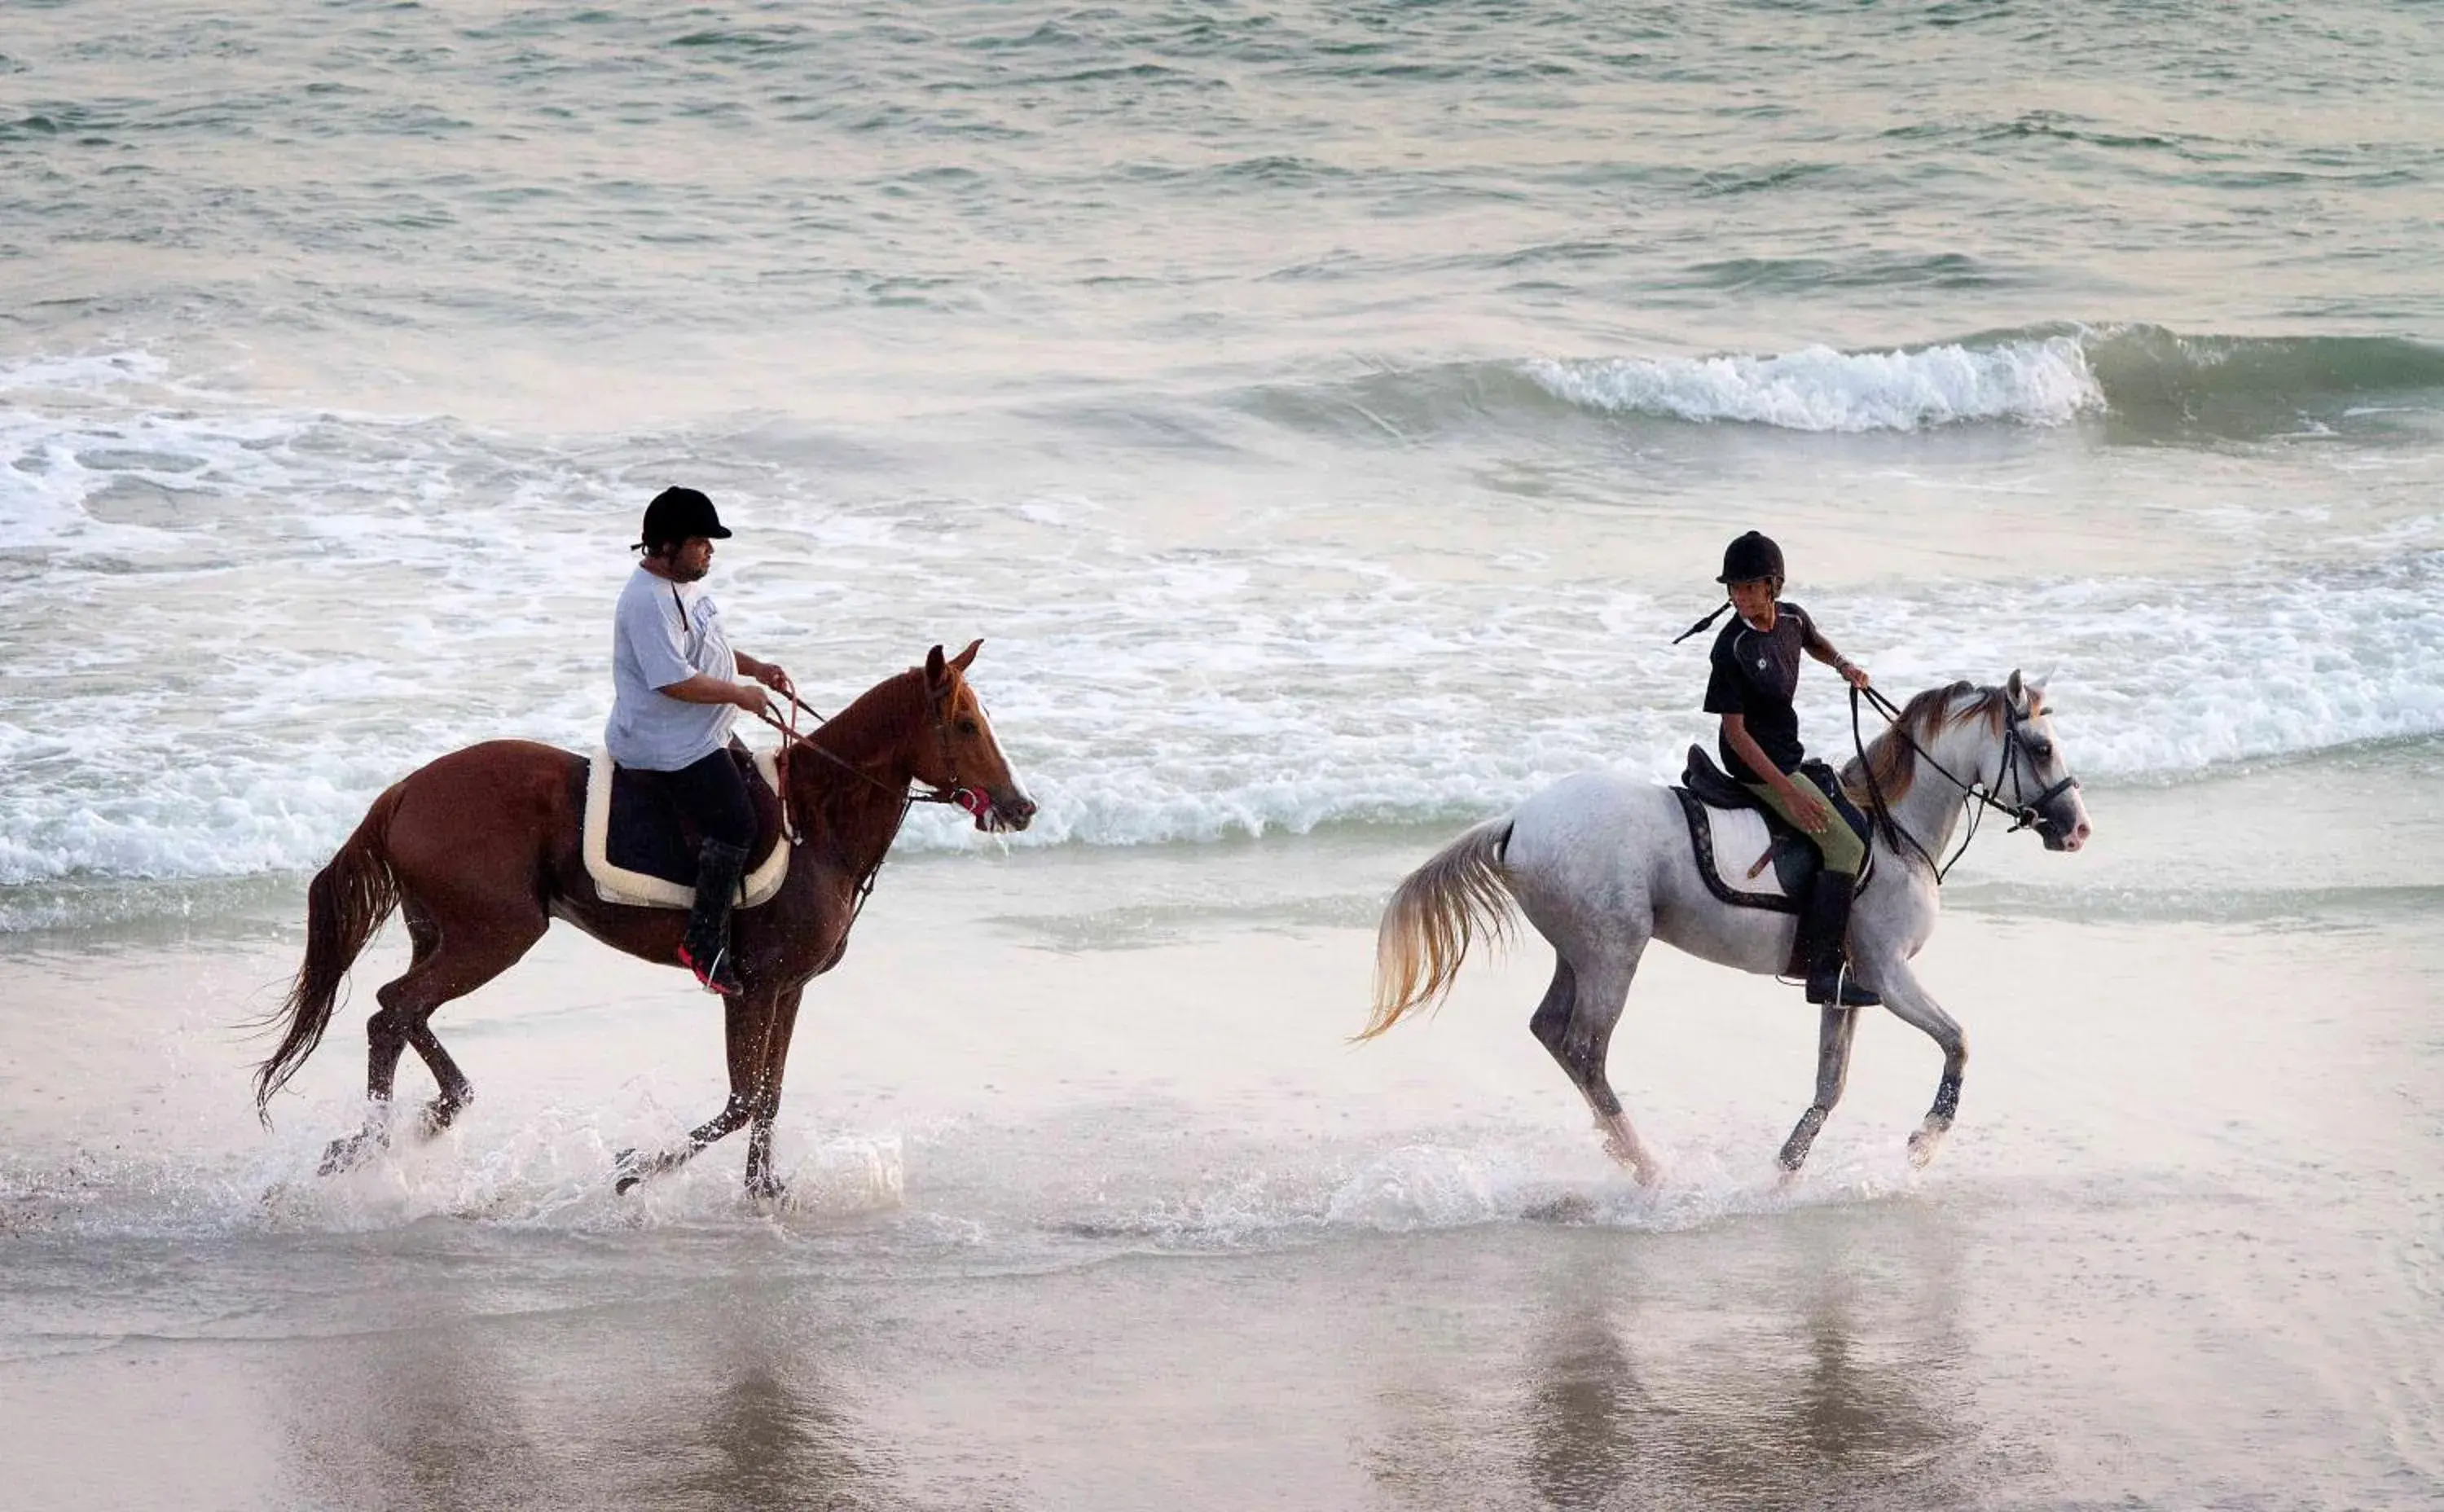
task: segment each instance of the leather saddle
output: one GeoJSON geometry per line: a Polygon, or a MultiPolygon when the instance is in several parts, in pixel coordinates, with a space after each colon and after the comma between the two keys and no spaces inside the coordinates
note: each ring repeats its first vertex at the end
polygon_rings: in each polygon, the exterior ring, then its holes
{"type": "MultiPolygon", "coordinates": [[[[1722,770],[1703,747],[1692,744],[1680,784],[1673,788],[1686,814],[1699,873],[1716,897],[1729,905],[1799,913],[1822,861],[1821,854],[1808,837],[1760,802],[1746,787],[1722,770]]],[[[1859,834],[1869,834],[1865,816],[1849,802],[1825,763],[1804,762],[1802,771],[1812,771],[1834,795],[1835,812],[1859,834]]]]}

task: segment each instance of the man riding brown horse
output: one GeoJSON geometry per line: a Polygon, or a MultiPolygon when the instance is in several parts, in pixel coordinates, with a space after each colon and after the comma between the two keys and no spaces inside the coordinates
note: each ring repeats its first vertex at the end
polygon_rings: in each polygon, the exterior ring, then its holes
{"type": "MultiPolygon", "coordinates": [[[[525,740],[493,740],[446,754],[407,774],[375,799],[354,832],[308,886],[305,958],[284,1004],[267,1022],[282,1038],[256,1073],[256,1104],[264,1112],[324,1038],[350,968],[393,911],[403,913],[412,949],[406,971],[379,988],[380,1009],[366,1022],[368,1114],[362,1127],[325,1151],[324,1171],[343,1170],[389,1143],[388,1110],[403,1051],[417,1050],[439,1087],[422,1120],[427,1134],[451,1126],[473,1099],[473,1086],[430,1027],[435,1011],[498,977],[522,959],[556,919],[650,964],[679,966],[685,922],[675,909],[640,905],[602,893],[587,870],[584,837],[589,762],[582,755],[525,740]]],[[[789,821],[781,832],[790,858],[776,893],[732,923],[735,965],[744,990],[722,999],[730,1095],[721,1111],[673,1150],[621,1156],[614,1184],[620,1189],[686,1160],[740,1127],[750,1127],[746,1180],[752,1192],[777,1192],[770,1145],[795,1019],[806,985],[840,962],[860,909],[914,802],[955,803],[986,833],[1025,830],[1037,809],[1009,767],[967,675],[981,641],[951,657],[935,645],[920,665],[882,680],[814,729],[787,741],[777,765],[789,821]]]]}
{"type": "Polygon", "coordinates": [[[736,651],[729,642],[714,600],[699,585],[711,567],[714,540],[731,538],[707,494],[672,486],[648,504],[637,549],[644,554],[617,600],[614,627],[614,707],[604,733],[612,762],[623,769],[655,774],[655,784],[700,834],[694,901],[679,955],[707,991],[731,996],[742,989],[730,950],[730,914],[754,836],[755,815],[743,772],[729,752],[731,727],[740,710],[758,715],[768,708],[767,689],[789,697],[794,686],[781,667],[736,651]]]}

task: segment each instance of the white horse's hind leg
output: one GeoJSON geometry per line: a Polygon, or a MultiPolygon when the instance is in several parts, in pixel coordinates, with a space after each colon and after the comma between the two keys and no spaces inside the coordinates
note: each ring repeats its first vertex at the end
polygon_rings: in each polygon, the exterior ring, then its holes
{"type": "Polygon", "coordinates": [[[1844,1089],[1859,1009],[1827,1004],[1821,1012],[1819,1073],[1813,1103],[1803,1115],[1777,1158],[1785,1172],[1795,1174],[1805,1162],[1816,1137],[1844,1089]]]}
{"type": "Polygon", "coordinates": [[[1612,1157],[1630,1169],[1639,1184],[1650,1187],[1661,1179],[1661,1164],[1641,1142],[1607,1079],[1605,1067],[1610,1035],[1618,1023],[1645,940],[1636,939],[1622,959],[1607,963],[1583,975],[1558,951],[1555,976],[1530,1022],[1531,1034],[1551,1053],[1586,1099],[1604,1136],[1604,1149],[1612,1157]]]}
{"type": "Polygon", "coordinates": [[[1965,1033],[1900,962],[1882,965],[1875,981],[1886,1006],[1898,1017],[1926,1032],[1945,1053],[1944,1066],[1934,1101],[1919,1128],[1908,1139],[1911,1163],[1922,1168],[1931,1160],[1955,1117],[1968,1053],[1965,1033]]]}

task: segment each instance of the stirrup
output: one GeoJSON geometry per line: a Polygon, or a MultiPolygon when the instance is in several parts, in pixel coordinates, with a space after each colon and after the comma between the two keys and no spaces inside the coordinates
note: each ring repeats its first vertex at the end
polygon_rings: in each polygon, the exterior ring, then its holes
{"type": "Polygon", "coordinates": [[[738,994],[743,990],[743,985],[737,977],[731,963],[731,953],[726,947],[717,949],[709,967],[698,962],[691,950],[683,942],[677,952],[679,962],[692,971],[702,989],[711,994],[727,997],[738,994]]]}
{"type": "Polygon", "coordinates": [[[1879,994],[1857,982],[1845,961],[1837,968],[1829,984],[1819,977],[1811,977],[1806,984],[1806,998],[1810,1004],[1826,1005],[1838,1000],[1840,1005],[1846,1007],[1869,1007],[1882,1005],[1882,1000],[1879,994]]]}

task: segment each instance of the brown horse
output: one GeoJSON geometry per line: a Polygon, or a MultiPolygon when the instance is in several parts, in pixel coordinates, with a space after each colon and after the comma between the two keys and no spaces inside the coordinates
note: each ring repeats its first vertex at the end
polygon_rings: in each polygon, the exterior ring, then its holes
{"type": "MultiPolygon", "coordinates": [[[[581,857],[586,759],[537,743],[500,740],[464,748],[422,766],[380,795],[351,837],[309,886],[306,956],[274,1025],[286,1022],[285,1037],[255,1078],[261,1113],[322,1041],[345,972],[395,907],[403,909],[413,951],[407,971],[379,990],[380,1009],[368,1019],[370,1116],[364,1129],[329,1146],[322,1170],[339,1171],[386,1142],[395,1074],[405,1047],[417,1049],[439,1085],[423,1121],[427,1137],[449,1126],[472,1098],[474,1089],[428,1027],[435,1009],[491,981],[520,960],[558,916],[609,946],[650,962],[676,967],[686,912],[601,902],[581,857]]],[[[675,1167],[751,1120],[745,1183],[752,1195],[777,1195],[770,1146],[791,1035],[805,985],[839,962],[861,899],[898,834],[917,782],[972,813],[979,830],[1025,829],[1036,809],[1014,778],[965,675],[981,641],[948,661],[936,645],[922,667],[887,679],[782,752],[782,785],[793,850],[785,885],[768,902],[733,913],[733,952],[744,990],[724,1000],[730,1093],[722,1111],[674,1150],[619,1157],[617,1189],[675,1167]]]]}

